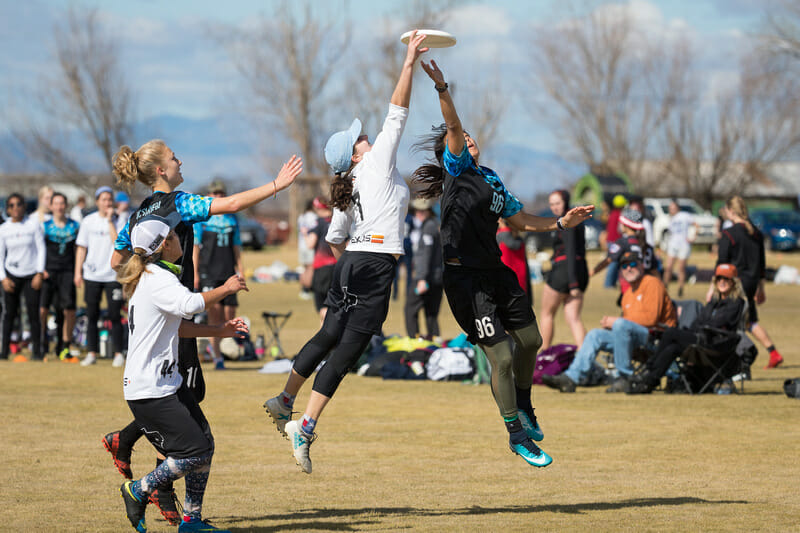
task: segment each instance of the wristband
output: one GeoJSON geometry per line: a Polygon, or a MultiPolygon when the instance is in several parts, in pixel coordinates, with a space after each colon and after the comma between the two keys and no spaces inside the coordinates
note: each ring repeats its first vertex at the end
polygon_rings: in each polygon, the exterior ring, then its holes
{"type": "Polygon", "coordinates": [[[275,180],[273,180],[273,188],[274,186],[273,198],[277,198],[277,186],[275,180]]]}
{"type": "Polygon", "coordinates": [[[566,229],[567,228],[563,225],[562,220],[563,217],[558,217],[556,223],[558,229],[562,231],[566,229]]]}
{"type": "Polygon", "coordinates": [[[435,85],[435,89],[440,93],[442,93],[448,90],[449,85],[446,83],[445,82],[443,86],[441,86],[435,85]]]}

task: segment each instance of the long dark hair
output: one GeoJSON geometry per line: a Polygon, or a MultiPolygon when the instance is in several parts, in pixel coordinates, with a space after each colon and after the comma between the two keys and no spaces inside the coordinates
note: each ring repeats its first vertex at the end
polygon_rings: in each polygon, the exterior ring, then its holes
{"type": "Polygon", "coordinates": [[[337,173],[331,182],[330,189],[331,206],[342,211],[347,211],[353,200],[353,180],[351,177],[351,173],[356,164],[355,162],[351,162],[351,164],[347,171],[341,173],[337,173]]]}
{"type": "Polygon", "coordinates": [[[566,213],[566,212],[570,210],[570,201],[571,197],[569,192],[565,189],[557,189],[550,194],[558,194],[561,198],[563,202],[564,206],[564,212],[562,215],[566,213]]]}
{"type": "Polygon", "coordinates": [[[444,171],[442,160],[445,148],[445,140],[447,132],[446,124],[432,127],[432,132],[425,136],[421,136],[419,141],[413,144],[411,148],[413,153],[426,152],[432,152],[432,157],[428,157],[428,162],[418,168],[413,172],[411,182],[423,186],[417,191],[417,196],[423,198],[435,198],[441,195],[443,191],[444,171]]]}

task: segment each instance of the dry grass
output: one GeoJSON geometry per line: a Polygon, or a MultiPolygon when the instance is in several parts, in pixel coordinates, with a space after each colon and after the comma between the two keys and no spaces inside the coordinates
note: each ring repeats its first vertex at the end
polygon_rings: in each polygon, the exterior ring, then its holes
{"type": "MultiPolygon", "coordinates": [[[[641,397],[605,394],[602,388],[582,389],[571,396],[537,387],[535,404],[546,435],[543,446],[555,459],[547,469],[534,469],[508,451],[505,431],[487,387],[453,383],[397,382],[351,376],[346,380],[319,425],[320,439],[313,445],[314,474],[302,475],[260,405],[281,389],[285,376],[259,375],[254,363],[231,364],[228,372],[207,371],[208,394],[203,406],[215,433],[217,448],[204,511],[216,524],[237,531],[316,530],[655,531],[797,530],[800,507],[797,500],[797,401],[787,399],[780,390],[783,379],[800,375],[799,332],[795,315],[800,287],[768,287],[768,303],[759,313],[787,360],[784,368],[762,371],[765,357],[762,349],[745,396],[689,396],[657,394],[641,397]]],[[[60,364],[0,364],[0,447],[0,521],[8,531],[129,531],[117,489],[122,480],[100,443],[101,435],[128,422],[131,416],[121,396],[121,373],[106,360],[91,368],[60,364]]],[[[297,299],[297,284],[254,285],[242,299],[242,313],[252,316],[254,334],[264,330],[261,310],[294,310],[282,337],[289,352],[296,352],[318,325],[311,303],[297,299]]],[[[611,296],[596,279],[586,299],[585,322],[592,328],[603,314],[616,312],[611,296]]],[[[294,251],[279,250],[246,256],[249,268],[280,258],[293,265],[294,251]]],[[[135,474],[140,475],[154,463],[151,448],[142,440],[133,456],[135,474]]],[[[402,303],[391,308],[386,332],[402,332],[402,303]]],[[[151,531],[174,531],[151,509],[147,512],[151,531]]],[[[800,264],[800,256],[771,256],[768,264],[800,264]]],[[[459,333],[447,310],[442,313],[445,336],[459,333]]],[[[570,341],[563,319],[559,317],[556,341],[570,341]]],[[[706,287],[691,286],[687,296],[700,298],[706,287]]],[[[697,252],[693,259],[709,266],[713,259],[697,252]]],[[[304,390],[297,404],[302,406],[308,393],[304,390]]]]}

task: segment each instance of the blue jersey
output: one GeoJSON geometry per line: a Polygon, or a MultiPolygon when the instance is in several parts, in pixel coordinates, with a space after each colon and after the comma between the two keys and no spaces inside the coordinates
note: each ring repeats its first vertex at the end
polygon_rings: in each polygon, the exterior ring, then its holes
{"type": "Polygon", "coordinates": [[[522,203],[507,190],[501,180],[493,170],[476,164],[465,145],[460,155],[454,155],[445,147],[443,158],[445,173],[441,203],[441,234],[444,260],[458,259],[462,265],[477,268],[493,268],[502,266],[501,255],[496,239],[499,218],[511,217],[522,209],[522,203]]]}
{"type": "Polygon", "coordinates": [[[236,266],[234,246],[241,246],[240,232],[237,218],[233,214],[212,215],[207,221],[194,224],[194,244],[200,246],[200,263],[198,267],[201,279],[216,280],[224,280],[234,274],[236,266]]]}
{"type": "Polygon", "coordinates": [[[77,221],[67,218],[64,227],[59,227],[53,219],[45,221],[43,225],[43,229],[46,251],[46,261],[45,268],[48,272],[61,271],[73,271],[75,264],[75,245],[80,225],[77,221]]]}

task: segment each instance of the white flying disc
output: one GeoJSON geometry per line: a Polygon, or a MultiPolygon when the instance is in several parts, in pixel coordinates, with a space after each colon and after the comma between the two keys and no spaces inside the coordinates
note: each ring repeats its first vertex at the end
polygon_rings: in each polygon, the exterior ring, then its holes
{"type": "MultiPolygon", "coordinates": [[[[455,37],[451,34],[444,31],[428,29],[421,29],[416,31],[418,34],[426,34],[427,38],[423,41],[422,46],[432,48],[441,48],[454,46],[457,42],[455,37]]],[[[401,37],[401,42],[407,45],[413,30],[404,33],[401,37]]]]}

